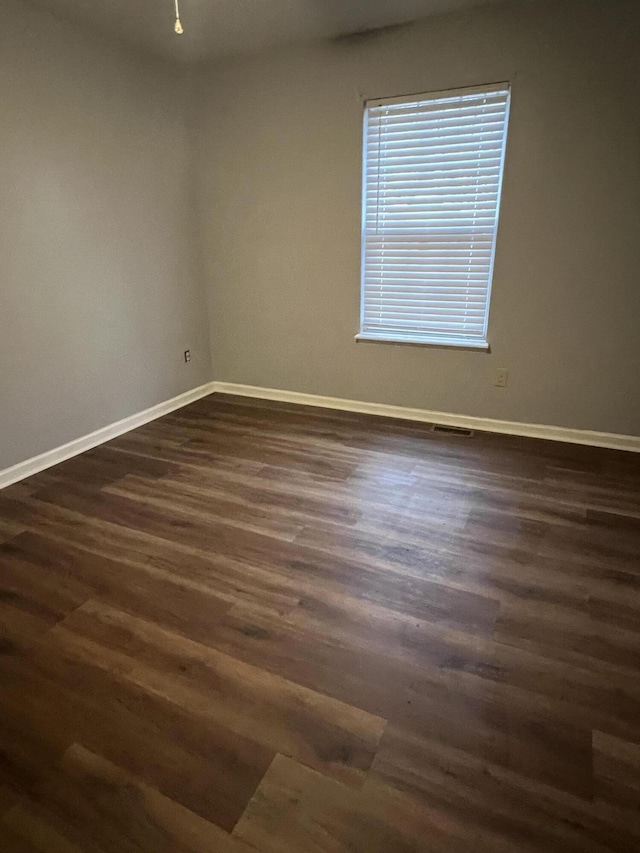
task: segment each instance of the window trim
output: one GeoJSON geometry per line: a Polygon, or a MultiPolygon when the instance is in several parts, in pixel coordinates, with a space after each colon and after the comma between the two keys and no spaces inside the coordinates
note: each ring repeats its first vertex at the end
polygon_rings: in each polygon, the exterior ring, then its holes
{"type": "Polygon", "coordinates": [[[394,344],[486,352],[491,350],[488,338],[488,331],[495,263],[502,206],[502,194],[508,139],[512,91],[512,84],[509,80],[469,87],[460,87],[431,92],[410,94],[385,98],[367,99],[363,101],[362,164],[362,183],[361,202],[362,206],[360,263],[361,267],[360,284],[360,310],[359,331],[355,336],[355,342],[394,344]],[[477,341],[456,339],[452,335],[439,337],[435,335],[420,336],[385,330],[378,332],[364,329],[365,305],[366,229],[367,205],[367,166],[368,112],[370,108],[409,103],[415,100],[433,100],[449,96],[454,98],[466,94],[481,94],[485,92],[493,92],[505,88],[508,92],[506,103],[499,178],[497,191],[498,199],[496,211],[495,233],[490,260],[487,290],[486,312],[483,335],[477,341]]]}
{"type": "Polygon", "coordinates": [[[468,350],[484,352],[490,352],[491,348],[487,339],[480,339],[476,342],[468,340],[442,339],[442,340],[419,338],[414,339],[399,335],[394,337],[390,332],[385,332],[378,335],[370,332],[360,332],[353,337],[357,342],[426,347],[460,350],[468,350]]]}

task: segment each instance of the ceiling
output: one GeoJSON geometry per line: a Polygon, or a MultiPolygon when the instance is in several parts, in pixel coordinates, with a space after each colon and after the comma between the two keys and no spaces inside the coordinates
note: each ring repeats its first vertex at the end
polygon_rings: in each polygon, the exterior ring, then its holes
{"type": "Polygon", "coordinates": [[[180,37],[173,32],[174,14],[174,0],[32,0],[39,6],[49,9],[59,16],[86,23],[124,39],[139,47],[167,57],[185,60],[211,60],[232,54],[247,52],[292,41],[331,37],[407,22],[421,17],[489,3],[497,0],[179,0],[185,33],[180,37]]]}

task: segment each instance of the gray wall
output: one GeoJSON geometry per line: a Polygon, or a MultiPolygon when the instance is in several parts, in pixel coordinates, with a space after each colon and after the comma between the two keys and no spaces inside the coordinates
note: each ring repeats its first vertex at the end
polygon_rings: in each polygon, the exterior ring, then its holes
{"type": "Polygon", "coordinates": [[[211,368],[190,183],[190,152],[181,105],[184,81],[164,64],[141,59],[43,13],[28,11],[19,0],[3,0],[0,31],[0,452],[0,470],[209,381],[211,368]],[[191,347],[193,362],[185,366],[182,354],[191,347]]]}
{"type": "Polygon", "coordinates": [[[195,136],[199,144],[200,197],[215,379],[503,419],[640,435],[640,14],[637,2],[580,2],[520,3],[445,17],[377,35],[283,51],[217,65],[197,75],[201,94],[195,136]],[[491,354],[353,342],[358,327],[361,136],[361,99],[420,92],[506,80],[513,82],[513,102],[490,324],[491,354]],[[503,391],[492,386],[496,367],[508,367],[511,385],[503,391]]]}
{"type": "Polygon", "coordinates": [[[208,381],[221,380],[499,418],[640,435],[640,44],[640,10],[635,2],[525,2],[437,19],[371,36],[282,50],[186,73],[164,63],[140,57],[13,0],[4,0],[0,47],[0,470],[208,381]],[[504,80],[513,82],[513,106],[490,326],[491,354],[354,342],[358,324],[361,133],[361,99],[504,80]],[[510,387],[500,391],[491,384],[496,366],[510,369],[510,387]],[[181,360],[185,348],[193,350],[190,366],[181,360]],[[184,103],[192,110],[189,127],[184,120],[184,103]]]}

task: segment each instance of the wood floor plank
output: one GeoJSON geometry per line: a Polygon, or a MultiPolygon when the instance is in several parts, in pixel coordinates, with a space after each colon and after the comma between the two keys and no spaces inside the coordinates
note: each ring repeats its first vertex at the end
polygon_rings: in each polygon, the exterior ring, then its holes
{"type": "Polygon", "coordinates": [[[246,517],[237,519],[232,515],[225,517],[208,511],[206,505],[193,513],[189,507],[182,509],[172,501],[151,497],[110,494],[106,488],[97,493],[82,486],[61,484],[42,491],[37,494],[39,500],[70,509],[94,515],[104,520],[136,529],[145,529],[153,531],[163,538],[186,542],[196,542],[204,549],[213,549],[220,540],[238,538],[250,534],[289,541],[293,540],[299,529],[299,524],[283,522],[269,524],[264,518],[246,517]]]}
{"type": "MultiPolygon", "coordinates": [[[[43,646],[32,648],[27,661],[15,661],[11,668],[6,660],[2,668],[3,689],[0,698],[0,714],[6,719],[20,719],[19,743],[30,730],[39,732],[54,754],[62,754],[72,742],[77,741],[134,774],[142,781],[209,821],[230,831],[238,820],[273,758],[274,752],[184,709],[176,707],[166,700],[75,660],[55,655],[43,646]],[[53,717],[39,699],[43,694],[58,711],[53,717]]],[[[42,781],[41,767],[32,764],[32,789],[37,790],[42,781]]],[[[13,794],[19,794],[20,786],[13,784],[13,794]]],[[[24,758],[18,754],[18,765],[24,765],[24,758]]],[[[7,784],[12,784],[13,777],[7,777],[7,784]]]]}
{"type": "Polygon", "coordinates": [[[257,600],[281,607],[289,607],[298,604],[300,593],[290,582],[285,584],[276,574],[240,559],[246,553],[264,553],[264,540],[258,536],[258,544],[254,547],[251,537],[232,537],[229,543],[221,539],[216,550],[197,548],[190,537],[168,540],[158,535],[154,525],[150,524],[148,529],[136,529],[37,500],[30,504],[13,500],[4,503],[0,492],[0,509],[22,520],[29,532],[45,536],[47,540],[108,559],[116,559],[121,563],[160,579],[234,603],[257,600]],[[242,552],[235,554],[235,546],[242,552]]]}
{"type": "Polygon", "coordinates": [[[56,607],[51,616],[56,622],[91,598],[97,597],[116,606],[164,625],[188,629],[191,635],[206,634],[208,626],[230,607],[229,602],[202,588],[195,590],[181,583],[178,576],[133,571],[131,565],[84,551],[29,532],[14,539],[10,545],[0,546],[0,558],[3,568],[4,588],[8,587],[6,577],[12,578],[8,585],[19,590],[35,590],[31,597],[41,599],[41,609],[56,607]]]}
{"type": "Polygon", "coordinates": [[[41,853],[37,848],[20,836],[15,834],[9,827],[4,827],[0,822],[0,839],[4,853],[41,853]]]}
{"type": "Polygon", "coordinates": [[[24,531],[25,529],[22,525],[14,523],[9,520],[5,520],[0,517],[0,544],[10,540],[24,531]]]}
{"type": "Polygon", "coordinates": [[[354,785],[361,785],[387,721],[253,666],[101,603],[91,601],[77,610],[52,635],[52,643],[59,643],[71,654],[113,672],[150,692],[159,692],[175,704],[221,724],[240,735],[254,739],[266,746],[290,755],[354,785]]]}
{"type": "Polygon", "coordinates": [[[35,639],[48,632],[53,623],[50,616],[38,611],[38,604],[27,597],[9,590],[0,595],[0,656],[11,655],[29,646],[35,639]]]}
{"type": "Polygon", "coordinates": [[[136,849],[172,853],[210,853],[222,853],[235,850],[239,847],[226,833],[144,784],[128,773],[79,745],[75,744],[64,754],[63,765],[72,777],[80,781],[94,807],[103,816],[106,807],[107,826],[110,836],[113,823],[110,817],[114,812],[125,818],[121,823],[124,839],[134,842],[136,849]]]}
{"type": "Polygon", "coordinates": [[[640,834],[640,745],[624,741],[601,732],[594,731],[593,736],[595,787],[595,793],[598,798],[629,810],[631,819],[635,816],[640,834]]]}
{"type": "Polygon", "coordinates": [[[640,848],[640,563],[640,455],[477,432],[468,438],[438,434],[429,425],[215,394],[0,492],[0,851],[10,853],[309,853],[636,853],[640,848]]]}
{"type": "Polygon", "coordinates": [[[473,834],[462,821],[454,821],[435,808],[421,808],[415,801],[398,791],[375,782],[367,783],[367,791],[355,792],[283,756],[277,756],[234,832],[234,837],[241,839],[265,853],[284,853],[312,850],[316,853],[414,853],[472,850],[473,834]]]}
{"type": "Polygon", "coordinates": [[[107,853],[206,853],[235,853],[244,849],[226,833],[138,780],[134,776],[78,744],[73,744],[64,754],[58,771],[52,774],[46,805],[29,801],[26,810],[17,808],[5,818],[5,824],[16,834],[39,844],[43,837],[57,845],[61,853],[66,853],[65,847],[107,853]],[[35,811],[36,819],[32,820],[31,810],[35,811]],[[90,844],[85,847],[85,837],[90,844]]]}
{"type": "Polygon", "coordinates": [[[42,620],[45,626],[54,625],[91,596],[91,588],[83,579],[63,578],[48,570],[48,565],[41,566],[34,564],[29,555],[21,546],[29,533],[14,538],[11,542],[0,545],[0,601],[31,614],[42,620]]]}
{"type": "Polygon", "coordinates": [[[83,848],[68,840],[49,824],[43,820],[31,803],[21,803],[9,812],[0,824],[0,837],[3,843],[7,843],[7,839],[13,837],[17,843],[24,844],[26,849],[43,853],[83,853],[83,848]]]}
{"type": "Polygon", "coordinates": [[[590,730],[575,724],[564,707],[549,708],[549,701],[530,690],[513,690],[499,684],[472,676],[453,679],[442,674],[426,671],[397,697],[396,709],[390,720],[410,732],[464,751],[477,758],[484,759],[587,799],[592,795],[592,763],[590,730]]]}
{"type": "Polygon", "coordinates": [[[612,669],[635,679],[640,673],[640,640],[638,632],[592,617],[589,607],[573,608],[562,606],[551,606],[541,607],[537,601],[523,601],[505,604],[497,621],[495,635],[496,639],[522,649],[533,651],[555,660],[578,667],[596,670],[603,682],[607,681],[612,669]]]}
{"type": "Polygon", "coordinates": [[[4,783],[0,783],[0,818],[16,803],[19,798],[18,794],[12,790],[4,783]]]}
{"type": "Polygon", "coordinates": [[[475,757],[468,752],[448,747],[436,739],[425,739],[393,725],[385,732],[371,775],[416,798],[419,802],[439,807],[454,820],[461,820],[478,829],[477,850],[499,849],[499,838],[506,839],[510,850],[536,851],[541,850],[557,853],[599,853],[603,851],[635,851],[640,835],[621,824],[617,814],[593,803],[498,765],[488,756],[483,759],[475,757]]]}

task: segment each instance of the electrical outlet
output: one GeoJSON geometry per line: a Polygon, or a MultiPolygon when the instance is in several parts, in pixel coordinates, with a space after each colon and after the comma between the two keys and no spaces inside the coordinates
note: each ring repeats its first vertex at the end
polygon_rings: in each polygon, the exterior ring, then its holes
{"type": "Polygon", "coordinates": [[[500,368],[496,370],[494,382],[495,387],[506,388],[508,384],[508,370],[505,368],[500,368]]]}
{"type": "Polygon", "coordinates": [[[191,360],[191,354],[190,350],[185,350],[184,353],[184,359],[185,363],[189,363],[191,360]]]}

